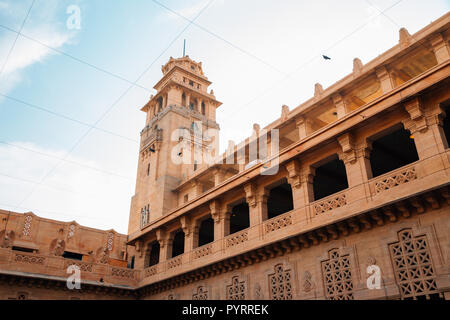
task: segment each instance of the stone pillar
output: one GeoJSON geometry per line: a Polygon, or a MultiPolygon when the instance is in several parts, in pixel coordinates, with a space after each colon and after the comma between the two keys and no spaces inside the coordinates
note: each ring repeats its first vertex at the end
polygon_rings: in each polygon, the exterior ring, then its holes
{"type": "Polygon", "coordinates": [[[190,94],[187,93],[186,96],[186,106],[189,110],[190,108],[190,94]]]}
{"type": "Polygon", "coordinates": [[[224,169],[220,168],[216,168],[212,170],[214,177],[214,186],[216,186],[223,182],[225,179],[225,175],[226,173],[224,169]]]}
{"type": "Polygon", "coordinates": [[[425,109],[420,98],[414,98],[414,99],[407,101],[404,106],[410,117],[403,121],[405,129],[409,130],[414,140],[419,157],[419,159],[423,160],[434,156],[445,151],[446,147],[445,142],[445,136],[442,125],[443,125],[442,120],[443,114],[438,105],[429,107],[425,109]]]}
{"type": "Polygon", "coordinates": [[[306,118],[306,117],[301,116],[297,118],[296,122],[296,126],[298,130],[300,140],[302,140],[303,139],[313,131],[312,128],[312,124],[311,120],[306,118]]]}
{"type": "Polygon", "coordinates": [[[167,107],[167,94],[163,94],[162,97],[162,108],[165,109],[163,108],[167,107]]]}
{"type": "Polygon", "coordinates": [[[243,186],[246,194],[246,200],[249,206],[249,211],[250,227],[256,226],[260,224],[267,219],[267,194],[257,194],[257,188],[255,183],[250,183],[243,186]]]}
{"type": "Polygon", "coordinates": [[[344,101],[341,95],[339,94],[337,94],[332,97],[332,98],[334,105],[335,105],[338,119],[339,119],[343,118],[346,114],[348,112],[344,101]]]}
{"type": "Polygon", "coordinates": [[[199,196],[203,193],[203,184],[198,180],[194,180],[191,185],[191,186],[193,189],[193,198],[195,198],[199,196]]]}
{"type": "Polygon", "coordinates": [[[438,33],[431,38],[430,42],[434,52],[438,64],[442,63],[446,61],[450,58],[450,51],[448,43],[444,37],[442,33],[438,33]]]}
{"type": "Polygon", "coordinates": [[[293,200],[293,206],[295,210],[306,205],[305,200],[303,193],[301,179],[300,163],[295,159],[287,163],[285,167],[288,173],[287,179],[289,184],[291,185],[293,200]]]}
{"type": "Polygon", "coordinates": [[[383,66],[381,67],[376,69],[376,74],[380,83],[382,90],[383,94],[390,92],[393,88],[394,87],[393,82],[390,75],[385,66],[383,66]]]}
{"type": "Polygon", "coordinates": [[[194,241],[195,235],[198,235],[198,226],[194,225],[190,219],[186,216],[182,216],[180,219],[180,223],[182,227],[182,229],[185,235],[184,250],[184,252],[189,252],[193,250],[194,246],[194,241]]]}
{"type": "Polygon", "coordinates": [[[366,182],[372,178],[372,174],[370,162],[370,156],[371,146],[367,143],[366,143],[357,147],[356,148],[352,134],[348,133],[342,135],[337,138],[338,142],[342,148],[342,152],[339,152],[339,158],[344,162],[346,170],[348,184],[350,188],[362,184],[366,182]]]}
{"type": "Polygon", "coordinates": [[[169,234],[167,234],[164,229],[159,229],[157,230],[156,231],[156,238],[160,245],[160,254],[159,263],[163,262],[170,258],[172,251],[172,244],[173,240],[169,239],[169,234]]]}
{"type": "Polygon", "coordinates": [[[222,239],[228,234],[229,230],[229,221],[230,217],[227,211],[222,208],[220,203],[218,200],[214,200],[209,203],[211,204],[210,205],[211,215],[215,223],[214,224],[214,241],[216,241],[222,239]]]}

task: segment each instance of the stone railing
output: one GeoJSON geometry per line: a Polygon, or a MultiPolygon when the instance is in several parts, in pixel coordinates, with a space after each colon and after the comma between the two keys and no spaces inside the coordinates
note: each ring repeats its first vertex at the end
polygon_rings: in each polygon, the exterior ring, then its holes
{"type": "Polygon", "coordinates": [[[122,278],[131,279],[135,279],[135,270],[126,268],[115,267],[111,267],[111,271],[110,272],[111,276],[122,278]]]}
{"type": "Polygon", "coordinates": [[[225,238],[225,247],[227,248],[236,246],[247,241],[248,241],[248,230],[244,230],[237,233],[230,235],[225,238]]]}
{"type": "Polygon", "coordinates": [[[347,197],[345,192],[340,192],[327,197],[323,199],[321,199],[311,203],[311,207],[313,211],[313,216],[317,216],[321,214],[344,206],[347,205],[347,197]]]}
{"type": "Polygon", "coordinates": [[[170,269],[175,268],[182,265],[182,256],[178,256],[178,257],[171,258],[171,259],[167,261],[167,269],[170,269]]]}
{"type": "Polygon", "coordinates": [[[267,234],[274,231],[284,228],[290,225],[292,225],[292,216],[291,212],[289,212],[273,218],[269,220],[264,223],[264,233],[267,234]]]}
{"type": "Polygon", "coordinates": [[[91,263],[74,260],[67,260],[65,264],[65,268],[67,268],[72,265],[74,265],[78,267],[81,271],[88,272],[92,272],[93,270],[93,264],[91,263]]]}
{"type": "Polygon", "coordinates": [[[198,248],[193,251],[193,259],[197,259],[208,255],[212,254],[212,245],[210,244],[206,244],[208,245],[204,245],[198,248]]]}
{"type": "Polygon", "coordinates": [[[390,189],[417,179],[417,175],[415,163],[414,165],[409,165],[383,175],[380,177],[373,178],[370,182],[372,186],[371,190],[373,190],[373,194],[376,195],[390,189]]]}
{"type": "Polygon", "coordinates": [[[14,262],[19,263],[30,264],[41,265],[45,265],[46,261],[46,257],[32,254],[16,253],[15,252],[14,258],[14,262]]]}
{"type": "Polygon", "coordinates": [[[148,267],[144,269],[144,278],[146,278],[157,274],[158,270],[157,265],[153,265],[153,266],[148,267]]]}

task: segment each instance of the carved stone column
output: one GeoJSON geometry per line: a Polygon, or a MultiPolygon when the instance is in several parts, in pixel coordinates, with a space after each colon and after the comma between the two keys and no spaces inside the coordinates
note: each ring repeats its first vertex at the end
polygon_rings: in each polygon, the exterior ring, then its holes
{"type": "Polygon", "coordinates": [[[267,197],[263,194],[257,194],[257,188],[255,183],[250,183],[243,186],[246,194],[246,200],[249,206],[249,211],[250,227],[252,227],[260,224],[267,219],[267,197]]]}
{"type": "Polygon", "coordinates": [[[340,136],[337,139],[343,151],[338,153],[340,159],[344,162],[346,170],[348,184],[350,188],[364,183],[372,178],[372,174],[370,162],[370,155],[371,147],[369,143],[362,144],[358,146],[355,145],[353,134],[347,133],[340,136]]]}
{"type": "Polygon", "coordinates": [[[295,210],[306,205],[305,200],[304,194],[304,190],[302,190],[302,180],[301,175],[300,164],[298,160],[294,159],[286,164],[285,167],[288,173],[287,179],[289,184],[291,185],[293,200],[293,206],[295,210]]]}
{"type": "Polygon", "coordinates": [[[160,256],[159,261],[160,263],[166,261],[171,255],[171,242],[169,238],[170,235],[168,234],[167,233],[164,229],[160,228],[160,229],[156,230],[156,238],[160,245],[160,256]]]}
{"type": "Polygon", "coordinates": [[[337,94],[332,97],[332,98],[334,105],[335,105],[338,119],[343,118],[346,114],[348,111],[346,107],[345,103],[341,95],[339,94],[337,94]]]}
{"type": "Polygon", "coordinates": [[[220,168],[216,168],[212,170],[214,177],[214,186],[216,186],[223,182],[225,179],[226,172],[224,169],[220,168]]]}
{"type": "Polygon", "coordinates": [[[182,216],[180,219],[180,223],[183,231],[185,235],[184,248],[184,252],[189,252],[193,250],[194,246],[194,239],[197,234],[198,236],[198,226],[194,225],[194,223],[186,216],[182,216]]]}
{"type": "Polygon", "coordinates": [[[421,160],[429,158],[445,151],[445,137],[442,120],[443,116],[443,112],[438,105],[425,108],[422,102],[419,98],[414,98],[414,99],[407,101],[404,106],[410,117],[403,121],[405,129],[409,130],[414,140],[419,157],[421,160]]]}
{"type": "Polygon", "coordinates": [[[443,34],[440,33],[433,36],[430,41],[431,44],[438,64],[442,63],[446,61],[450,58],[450,49],[448,43],[449,42],[445,39],[443,34]]]}
{"type": "Polygon", "coordinates": [[[214,221],[214,239],[215,241],[219,240],[223,238],[228,234],[229,230],[229,221],[230,217],[227,211],[223,208],[218,200],[214,200],[210,202],[210,205],[211,215],[214,221]]]}
{"type": "Polygon", "coordinates": [[[393,88],[394,87],[393,82],[390,75],[385,66],[379,67],[381,68],[376,69],[376,74],[380,83],[382,90],[383,94],[391,91],[393,88]]]}
{"type": "Polygon", "coordinates": [[[312,128],[312,121],[303,116],[301,116],[297,118],[296,122],[296,126],[298,130],[300,140],[302,140],[303,139],[313,131],[312,128]]]}

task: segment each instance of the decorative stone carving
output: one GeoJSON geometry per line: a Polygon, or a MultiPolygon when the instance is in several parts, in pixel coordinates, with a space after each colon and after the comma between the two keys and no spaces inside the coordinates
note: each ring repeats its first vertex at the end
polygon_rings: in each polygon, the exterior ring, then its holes
{"type": "Polygon", "coordinates": [[[287,171],[288,171],[288,177],[287,175],[288,183],[292,186],[290,187],[295,188],[297,189],[301,187],[300,165],[301,164],[297,161],[299,160],[294,159],[286,164],[285,166],[287,171]]]}
{"type": "Polygon", "coordinates": [[[112,251],[113,250],[114,238],[114,234],[113,232],[109,232],[107,236],[107,247],[108,251],[112,251]]]}
{"type": "Polygon", "coordinates": [[[410,167],[405,169],[390,176],[381,179],[375,182],[375,190],[376,194],[380,193],[384,191],[403,184],[417,179],[417,175],[415,167],[410,167]]]}
{"type": "Polygon", "coordinates": [[[6,230],[4,230],[0,232],[0,247],[3,248],[10,248],[14,245],[13,244],[15,238],[15,234],[14,231],[10,230],[4,231],[6,230]]]}
{"type": "Polygon", "coordinates": [[[360,59],[358,58],[354,58],[353,63],[353,72],[355,76],[360,75],[362,71],[363,65],[360,59]]]}
{"type": "Polygon", "coordinates": [[[57,256],[62,256],[65,250],[65,241],[61,239],[55,239],[51,242],[50,247],[50,251],[52,255],[57,256]]]}
{"type": "Polygon", "coordinates": [[[274,268],[274,273],[269,275],[269,288],[270,296],[271,300],[292,300],[293,295],[292,291],[291,278],[292,280],[291,270],[285,270],[283,264],[277,264],[274,268]]]}
{"type": "Polygon", "coordinates": [[[256,191],[256,185],[253,183],[249,183],[245,185],[244,184],[244,189],[246,196],[246,200],[249,206],[252,207],[256,207],[257,202],[256,191]]]}
{"type": "Polygon", "coordinates": [[[322,270],[325,292],[327,299],[332,300],[353,300],[353,287],[352,276],[349,255],[341,256],[338,249],[329,250],[329,259],[322,262],[322,270]]]}
{"type": "Polygon", "coordinates": [[[256,300],[260,300],[264,298],[263,292],[261,287],[259,283],[256,283],[254,287],[254,295],[256,300]]]}
{"type": "Polygon", "coordinates": [[[23,237],[31,237],[31,228],[33,217],[32,215],[26,215],[25,218],[24,224],[22,232],[23,237]]]}
{"type": "Polygon", "coordinates": [[[436,282],[436,276],[426,235],[414,237],[411,229],[406,229],[398,232],[398,241],[389,245],[389,250],[394,268],[395,278],[400,290],[402,299],[409,298],[417,299],[420,295],[429,298],[430,294],[434,294],[439,293],[436,282]]]}
{"type": "Polygon", "coordinates": [[[248,241],[248,231],[246,230],[243,231],[236,234],[231,235],[226,238],[226,246],[227,248],[232,247],[245,242],[248,241]]]}
{"type": "Polygon", "coordinates": [[[318,202],[313,205],[314,214],[317,216],[318,215],[344,206],[347,204],[346,195],[344,194],[340,194],[338,195],[334,195],[325,199],[325,200],[318,202]]]}
{"type": "Polygon", "coordinates": [[[312,281],[312,276],[310,272],[305,270],[302,282],[302,287],[304,292],[309,292],[315,288],[315,284],[313,280],[312,281]]]}
{"type": "Polygon", "coordinates": [[[208,293],[209,295],[207,288],[206,288],[203,286],[199,286],[197,289],[196,293],[193,294],[192,299],[193,300],[208,300],[208,293]]]}
{"type": "Polygon", "coordinates": [[[246,298],[246,284],[245,280],[239,282],[239,278],[240,277],[236,276],[232,278],[231,283],[230,285],[226,286],[226,296],[227,300],[245,300],[246,298]]]}
{"type": "Polygon", "coordinates": [[[103,248],[99,248],[97,252],[97,263],[103,264],[107,264],[109,260],[109,251],[107,247],[101,247],[103,248]]]}
{"type": "Polygon", "coordinates": [[[290,225],[292,225],[292,216],[289,214],[285,215],[284,215],[277,217],[276,217],[266,222],[264,226],[264,230],[266,234],[286,227],[290,225]]]}

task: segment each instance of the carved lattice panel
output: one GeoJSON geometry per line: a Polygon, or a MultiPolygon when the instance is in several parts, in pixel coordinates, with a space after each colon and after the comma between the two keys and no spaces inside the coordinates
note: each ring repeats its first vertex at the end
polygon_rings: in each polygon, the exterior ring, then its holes
{"type": "Polygon", "coordinates": [[[208,300],[208,291],[204,286],[200,286],[197,288],[197,292],[193,294],[192,299],[193,300],[208,300]]]}
{"type": "Polygon", "coordinates": [[[408,229],[398,232],[398,242],[389,245],[391,257],[393,264],[396,281],[399,286],[402,299],[415,299],[422,296],[429,298],[431,294],[436,294],[438,291],[435,279],[436,277],[427,240],[425,235],[413,237],[411,229],[408,229]]]}
{"type": "Polygon", "coordinates": [[[353,300],[353,286],[349,255],[341,256],[338,251],[339,250],[335,249],[329,252],[329,259],[322,262],[322,271],[326,297],[330,300],[353,300]]]}
{"type": "Polygon", "coordinates": [[[245,285],[245,281],[239,281],[239,279],[237,276],[232,278],[232,282],[231,285],[226,286],[226,290],[227,300],[245,300],[245,290],[246,292],[245,285]]]}
{"type": "Polygon", "coordinates": [[[284,270],[283,264],[279,264],[275,266],[274,273],[269,275],[270,296],[272,300],[292,300],[291,270],[284,270]]]}

